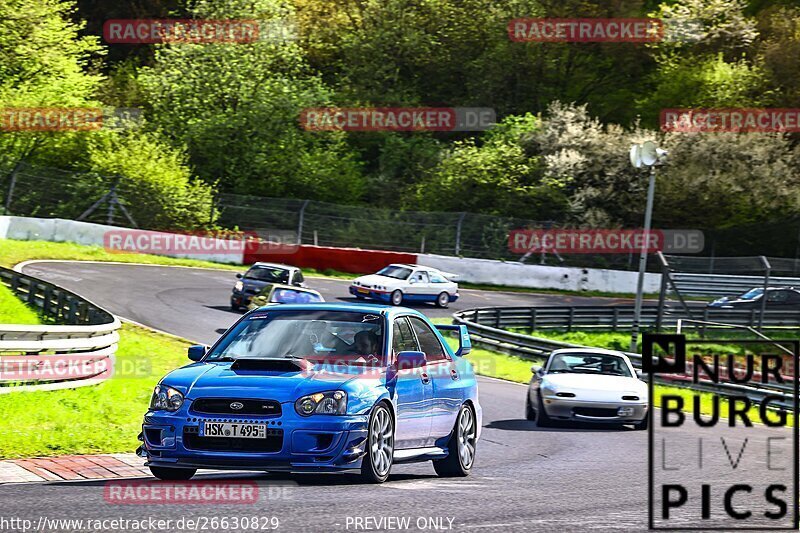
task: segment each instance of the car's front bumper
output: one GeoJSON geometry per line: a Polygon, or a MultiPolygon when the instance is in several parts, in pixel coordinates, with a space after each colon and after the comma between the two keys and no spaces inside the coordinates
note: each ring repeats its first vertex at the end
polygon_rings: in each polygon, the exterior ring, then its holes
{"type": "Polygon", "coordinates": [[[373,289],[365,289],[367,288],[352,286],[352,284],[349,288],[350,295],[351,294],[358,297],[368,298],[378,300],[385,302],[391,302],[391,293],[388,291],[381,291],[373,289]]]}
{"type": "Polygon", "coordinates": [[[305,418],[295,413],[293,405],[287,403],[281,416],[270,417],[196,414],[187,412],[185,407],[176,414],[149,411],[145,416],[143,426],[143,448],[148,465],[171,467],[276,471],[343,471],[360,468],[361,460],[365,450],[367,431],[367,415],[326,416],[316,415],[305,418]],[[208,447],[196,433],[202,421],[222,421],[267,424],[268,437],[253,444],[254,439],[235,439],[228,449],[203,449],[208,447]],[[261,446],[264,442],[262,450],[244,451],[241,446],[261,446]]]}
{"type": "Polygon", "coordinates": [[[241,292],[233,291],[230,299],[231,305],[236,306],[241,306],[243,307],[248,305],[254,296],[254,294],[250,294],[245,292],[241,292]]]}
{"type": "Polygon", "coordinates": [[[647,415],[648,403],[626,402],[595,402],[550,396],[543,397],[543,406],[548,416],[556,420],[568,420],[591,423],[629,424],[642,421],[647,415]],[[620,407],[626,409],[630,413],[619,414],[620,407]]]}

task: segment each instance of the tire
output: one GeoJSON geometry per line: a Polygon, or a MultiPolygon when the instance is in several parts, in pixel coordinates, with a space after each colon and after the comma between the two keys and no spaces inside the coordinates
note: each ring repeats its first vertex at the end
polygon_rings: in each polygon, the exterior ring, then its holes
{"type": "Polygon", "coordinates": [[[402,291],[398,290],[394,290],[391,294],[390,300],[392,305],[397,306],[401,305],[403,300],[403,296],[402,291]]]}
{"type": "Polygon", "coordinates": [[[547,428],[554,427],[555,423],[548,415],[544,409],[544,406],[542,400],[541,395],[538,396],[537,421],[537,427],[547,428]]]}
{"type": "Polygon", "coordinates": [[[633,426],[635,430],[647,430],[649,426],[650,413],[649,410],[644,419],[643,418],[640,422],[634,423],[633,426]]]}
{"type": "Polygon", "coordinates": [[[171,480],[169,481],[187,480],[191,479],[195,474],[197,469],[177,468],[150,466],[149,468],[153,476],[161,480],[171,480]]]}
{"type": "Polygon", "coordinates": [[[525,411],[526,419],[530,421],[536,421],[536,412],[531,405],[530,400],[529,394],[526,394],[526,402],[525,411]]]}
{"type": "Polygon", "coordinates": [[[469,475],[474,462],[476,450],[477,426],[475,414],[469,405],[463,404],[458,414],[451,438],[448,444],[448,456],[443,459],[433,461],[433,465],[436,472],[440,477],[465,477],[469,475]]]}
{"type": "Polygon", "coordinates": [[[443,292],[438,295],[435,303],[437,307],[443,308],[447,308],[449,305],[449,295],[447,292],[443,292]]]}
{"type": "Polygon", "coordinates": [[[394,422],[388,408],[383,404],[378,404],[372,411],[369,421],[365,455],[362,460],[361,473],[361,480],[368,483],[383,483],[388,479],[393,462],[394,440],[394,422]]]}

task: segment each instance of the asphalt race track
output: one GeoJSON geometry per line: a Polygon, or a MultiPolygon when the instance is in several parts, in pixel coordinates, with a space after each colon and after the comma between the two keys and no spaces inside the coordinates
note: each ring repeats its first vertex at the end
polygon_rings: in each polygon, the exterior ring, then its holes
{"type": "MultiPolygon", "coordinates": [[[[396,466],[388,483],[379,486],[361,485],[346,476],[242,474],[227,475],[259,482],[260,502],[250,505],[112,505],[103,500],[103,483],[92,481],[0,486],[1,515],[33,519],[35,524],[41,516],[68,518],[159,518],[166,519],[249,516],[278,517],[281,531],[333,531],[398,530],[390,525],[356,518],[411,517],[410,531],[419,531],[417,520],[433,518],[455,531],[538,531],[645,530],[647,526],[647,433],[626,429],[563,428],[542,430],[524,419],[524,386],[481,378],[480,400],[484,410],[484,431],[471,477],[460,479],[439,479],[429,463],[396,466]]],[[[194,340],[210,343],[238,317],[227,309],[229,291],[235,280],[231,272],[156,267],[66,263],[39,263],[25,267],[25,272],[62,285],[119,315],[194,340]]],[[[710,458],[699,466],[691,451],[697,448],[698,431],[690,425],[670,431],[681,452],[669,451],[670,461],[680,465],[679,480],[697,494],[701,483],[730,483],[732,469],[719,457],[720,436],[728,439],[734,459],[741,445],[742,432],[720,425],[705,435],[710,458]]],[[[463,290],[461,300],[449,310],[484,305],[504,305],[570,303],[600,303],[595,299],[463,290]]],[[[321,291],[328,300],[348,300],[345,281],[310,279],[308,285],[321,291]]],[[[769,437],[786,437],[788,432],[759,426],[741,460],[763,466],[764,456],[750,458],[750,451],[769,437]]],[[[766,484],[770,478],[767,468],[748,470],[752,485],[766,484]]],[[[425,306],[422,311],[441,317],[441,310],[425,306]]],[[[715,515],[723,506],[718,499],[711,504],[715,515]]],[[[225,476],[211,473],[194,479],[213,479],[225,476]]]]}
{"type": "MultiPolygon", "coordinates": [[[[232,287],[236,281],[235,272],[214,270],[116,264],[60,262],[36,263],[25,266],[24,272],[57,284],[99,304],[119,316],[199,342],[210,344],[243,313],[229,310],[229,300],[232,287]]],[[[444,310],[427,303],[414,304],[414,307],[433,317],[449,317],[456,310],[486,306],[509,305],[612,305],[623,302],[630,303],[630,299],[590,298],[460,289],[460,299],[444,310]]],[[[351,281],[329,278],[309,278],[306,282],[310,287],[321,292],[327,302],[354,302],[359,301],[347,292],[351,281]]]]}

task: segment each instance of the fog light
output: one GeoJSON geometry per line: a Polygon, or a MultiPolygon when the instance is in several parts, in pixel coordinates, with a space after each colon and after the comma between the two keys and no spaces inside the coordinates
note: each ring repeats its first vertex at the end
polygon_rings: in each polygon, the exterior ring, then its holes
{"type": "Polygon", "coordinates": [[[313,401],[309,399],[306,399],[301,405],[301,409],[304,414],[312,414],[316,406],[315,405],[313,401]]]}
{"type": "Polygon", "coordinates": [[[630,407],[620,407],[617,412],[618,416],[630,416],[634,414],[634,408],[630,407]]]}

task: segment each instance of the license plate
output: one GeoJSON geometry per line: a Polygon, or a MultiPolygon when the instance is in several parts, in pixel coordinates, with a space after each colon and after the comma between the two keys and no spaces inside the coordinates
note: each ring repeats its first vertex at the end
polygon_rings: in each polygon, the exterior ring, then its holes
{"type": "Polygon", "coordinates": [[[357,292],[367,294],[369,294],[369,290],[368,289],[359,287],[358,289],[357,287],[357,292]]]}
{"type": "Polygon", "coordinates": [[[231,423],[205,422],[200,425],[199,434],[202,437],[220,437],[243,438],[266,438],[266,424],[231,423]]]}

